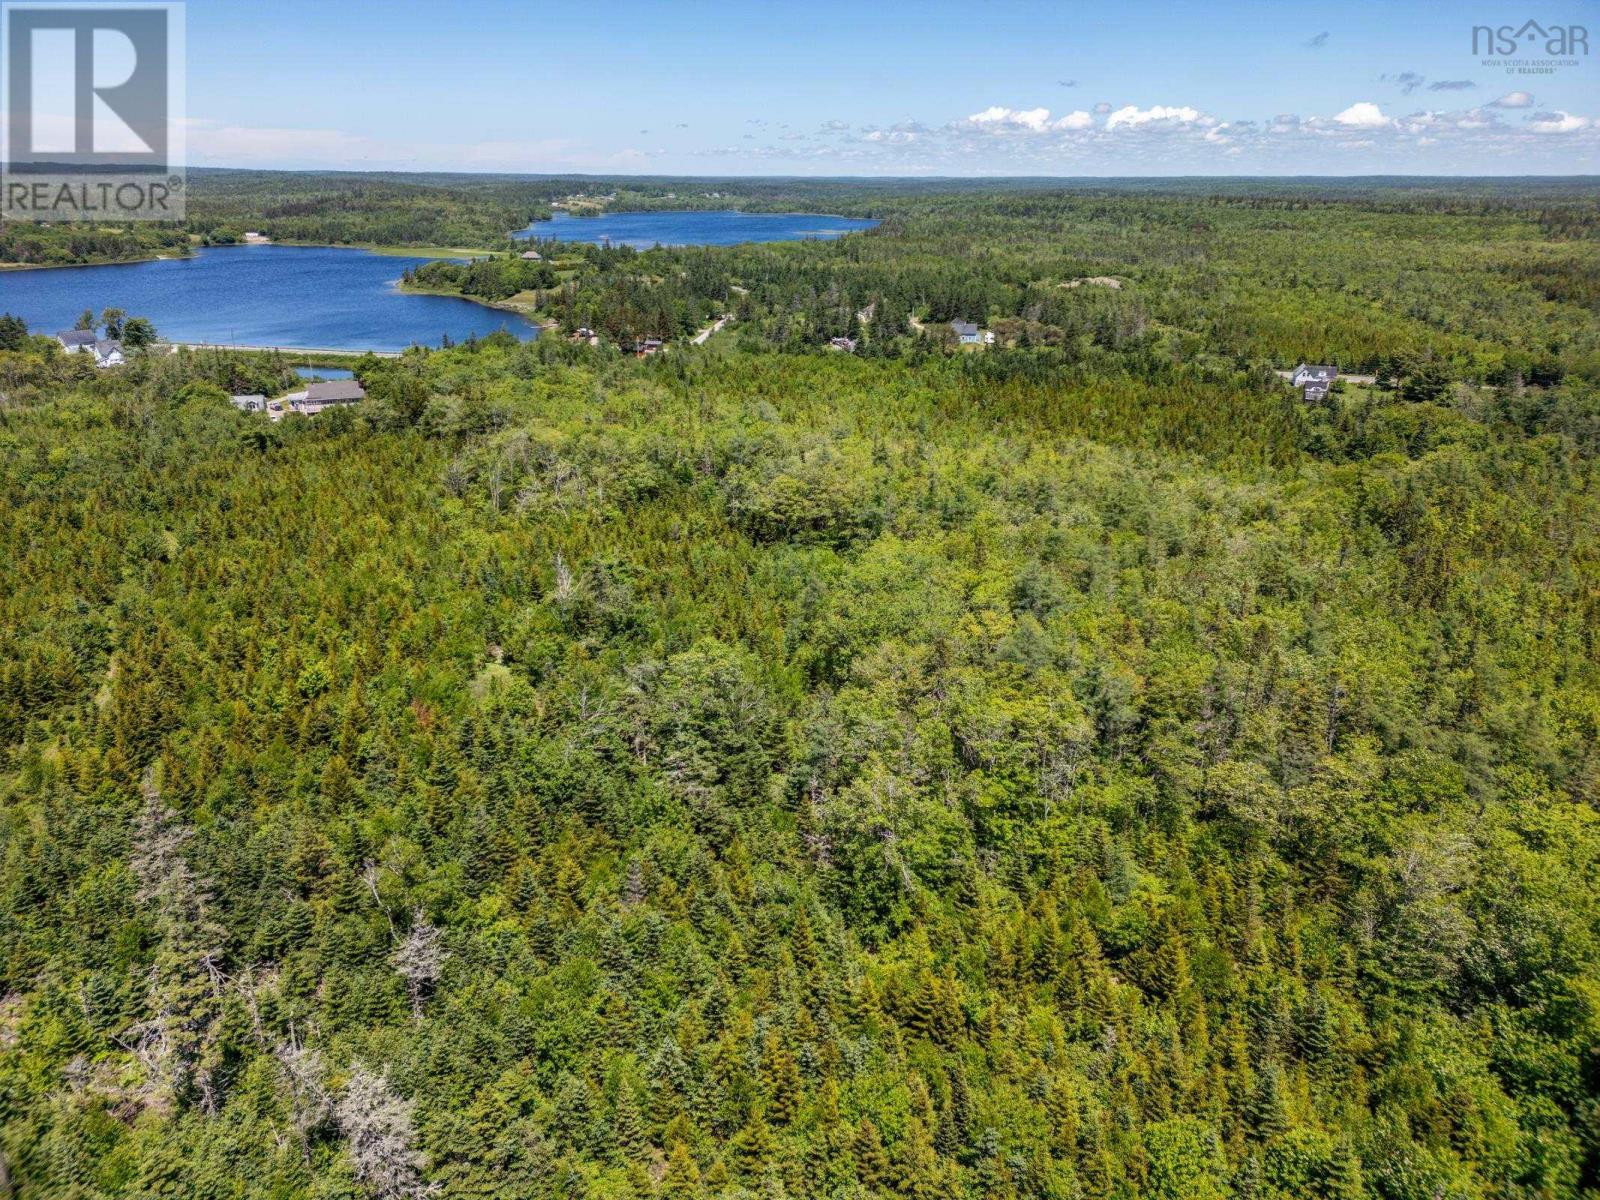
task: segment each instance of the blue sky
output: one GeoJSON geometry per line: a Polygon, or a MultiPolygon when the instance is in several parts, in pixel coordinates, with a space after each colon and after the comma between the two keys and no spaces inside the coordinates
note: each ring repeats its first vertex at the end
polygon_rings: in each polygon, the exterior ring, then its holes
{"type": "MultiPolygon", "coordinates": [[[[466,0],[430,6],[351,0],[278,0],[273,4],[193,0],[187,5],[189,157],[197,165],[602,173],[1052,175],[1467,173],[1588,173],[1600,170],[1600,64],[1581,51],[1541,74],[1514,73],[1472,51],[1472,25],[1587,25],[1600,42],[1600,4],[1477,0],[1469,7],[1429,2],[1121,3],[964,2],[618,2],[601,5],[466,0]]],[[[1546,67],[1544,46],[1524,51],[1546,67]]]]}

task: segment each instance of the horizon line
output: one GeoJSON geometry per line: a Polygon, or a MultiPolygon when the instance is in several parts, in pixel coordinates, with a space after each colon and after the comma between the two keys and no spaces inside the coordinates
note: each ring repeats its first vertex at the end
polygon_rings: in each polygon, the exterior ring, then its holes
{"type": "Polygon", "coordinates": [[[1230,174],[1094,174],[1070,175],[1005,174],[940,175],[936,174],[712,174],[491,170],[409,167],[272,167],[205,164],[186,167],[188,173],[224,171],[269,174],[365,175],[446,175],[489,178],[631,180],[780,181],[823,182],[835,181],[936,182],[1026,181],[1055,182],[1114,180],[1122,181],[1199,180],[1235,181],[1262,180],[1292,181],[1361,180],[1571,180],[1600,182],[1600,172],[1560,173],[1549,172],[1432,174],[1424,173],[1368,172],[1341,174],[1272,173],[1230,174]]]}

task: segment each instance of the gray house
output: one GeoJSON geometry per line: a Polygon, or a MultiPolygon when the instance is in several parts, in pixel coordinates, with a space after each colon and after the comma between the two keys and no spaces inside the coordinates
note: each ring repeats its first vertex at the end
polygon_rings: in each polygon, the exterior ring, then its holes
{"type": "Polygon", "coordinates": [[[981,344],[983,338],[978,326],[974,323],[962,321],[951,321],[951,327],[961,344],[981,344]]]}
{"type": "Polygon", "coordinates": [[[314,382],[308,385],[304,397],[292,402],[293,410],[306,415],[315,415],[327,408],[356,403],[364,399],[366,394],[359,381],[351,379],[314,382]]]}
{"type": "Polygon", "coordinates": [[[265,411],[266,403],[265,395],[260,394],[241,394],[230,397],[234,407],[242,412],[260,412],[265,411]]]}
{"type": "Polygon", "coordinates": [[[75,353],[88,348],[92,348],[98,339],[94,330],[85,330],[75,329],[56,333],[56,339],[66,353],[75,353]]]}

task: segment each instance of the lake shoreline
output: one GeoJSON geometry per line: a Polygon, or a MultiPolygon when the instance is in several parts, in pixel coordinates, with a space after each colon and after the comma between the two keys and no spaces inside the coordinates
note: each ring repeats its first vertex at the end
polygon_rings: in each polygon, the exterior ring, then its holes
{"type": "Polygon", "coordinates": [[[34,263],[0,262],[0,272],[11,271],[59,270],[91,267],[138,265],[158,261],[176,261],[194,259],[202,250],[223,249],[240,249],[272,246],[314,249],[341,249],[360,250],[385,257],[414,257],[432,259],[491,257],[500,251],[464,247],[448,248],[431,245],[414,247],[388,244],[275,241],[253,243],[235,242],[192,247],[188,252],[153,254],[136,257],[68,263],[34,263]]]}
{"type": "Polygon", "coordinates": [[[799,211],[759,212],[725,208],[691,208],[687,209],[620,209],[581,213],[559,212],[509,233],[511,239],[525,244],[548,242],[594,245],[609,241],[612,246],[644,251],[657,247],[728,246],[750,243],[805,241],[833,241],[852,233],[868,231],[882,224],[881,218],[853,217],[842,214],[799,211]],[[817,229],[807,227],[821,222],[832,227],[817,229]]]}
{"type": "MultiPolygon", "coordinates": [[[[68,327],[82,310],[114,306],[153,320],[159,333],[176,340],[214,346],[284,344],[335,350],[342,341],[355,352],[368,348],[401,349],[407,344],[432,345],[505,331],[529,341],[558,326],[551,318],[547,293],[532,288],[498,300],[404,281],[405,262],[386,264],[384,258],[410,259],[412,264],[494,258],[505,248],[280,241],[153,249],[140,257],[84,263],[8,264],[29,274],[14,276],[5,304],[37,331],[68,327]],[[112,268],[100,276],[58,275],[64,267],[112,268]],[[300,254],[273,255],[273,247],[294,249],[300,254]],[[403,303],[382,300],[383,291],[403,303]]],[[[614,227],[618,245],[709,246],[835,239],[879,224],[875,219],[812,213],[748,213],[738,210],[682,209],[597,214],[593,219],[561,214],[507,239],[512,247],[549,237],[582,245],[614,227]]]]}
{"type": "Polygon", "coordinates": [[[191,259],[196,255],[192,252],[186,253],[155,254],[132,258],[108,259],[77,263],[36,263],[0,262],[0,272],[16,272],[73,269],[71,268],[137,265],[158,261],[173,261],[191,259]]]}
{"type": "MultiPolygon", "coordinates": [[[[400,251],[411,260],[377,253],[374,246],[275,243],[264,248],[235,243],[197,248],[190,255],[153,254],[134,261],[64,264],[88,269],[74,273],[44,267],[11,275],[0,309],[12,311],[40,334],[68,328],[81,310],[113,306],[150,319],[164,340],[224,348],[242,346],[359,353],[364,350],[400,351],[413,344],[428,346],[506,331],[525,341],[538,337],[542,326],[514,307],[489,305],[474,297],[410,295],[396,286],[404,269],[433,259],[413,246],[400,251]],[[290,246],[274,254],[273,246],[290,246]]],[[[467,262],[467,256],[454,252],[448,257],[467,262]]]]}
{"type": "Polygon", "coordinates": [[[509,300],[490,300],[465,294],[461,292],[408,284],[402,280],[396,283],[396,289],[406,294],[435,296],[465,300],[483,307],[514,313],[542,331],[557,327],[559,323],[553,320],[536,318],[539,308],[515,304],[509,300]]]}

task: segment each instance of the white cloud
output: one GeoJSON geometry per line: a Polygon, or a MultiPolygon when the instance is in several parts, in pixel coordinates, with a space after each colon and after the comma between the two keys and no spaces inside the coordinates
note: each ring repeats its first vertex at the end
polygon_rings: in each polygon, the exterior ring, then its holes
{"type": "Polygon", "coordinates": [[[1544,134],[1562,134],[1575,132],[1587,128],[1591,123],[1589,119],[1562,111],[1536,113],[1528,118],[1527,127],[1534,132],[1544,134]]]}
{"type": "Polygon", "coordinates": [[[1379,128],[1391,124],[1377,105],[1369,102],[1358,102],[1337,114],[1333,119],[1340,125],[1355,128],[1379,128]]]}
{"type": "Polygon", "coordinates": [[[1048,109],[1043,107],[1026,110],[1018,110],[1000,106],[992,106],[982,112],[970,115],[966,120],[973,125],[1010,126],[1041,132],[1048,127],[1050,114],[1048,109]]]}
{"type": "Polygon", "coordinates": [[[1503,108],[1524,108],[1531,107],[1534,101],[1532,95],[1528,91],[1516,90],[1508,93],[1492,102],[1492,106],[1503,108]]]}
{"type": "Polygon", "coordinates": [[[1072,112],[1065,114],[1053,123],[1053,128],[1061,130],[1080,130],[1089,128],[1093,126],[1093,118],[1090,113],[1082,110],[1077,110],[1072,112]]]}
{"type": "Polygon", "coordinates": [[[1167,122],[1182,125],[1192,124],[1203,120],[1202,113],[1191,107],[1169,107],[1157,105],[1143,111],[1133,105],[1127,105],[1111,113],[1106,120],[1106,128],[1135,127],[1156,122],[1167,122]]]}

